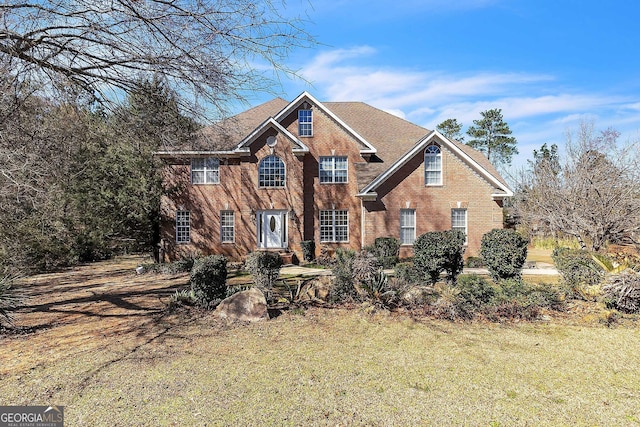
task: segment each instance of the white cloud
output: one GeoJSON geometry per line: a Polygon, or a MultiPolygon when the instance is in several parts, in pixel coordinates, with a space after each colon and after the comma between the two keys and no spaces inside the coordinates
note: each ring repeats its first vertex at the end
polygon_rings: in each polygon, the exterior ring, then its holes
{"type": "Polygon", "coordinates": [[[575,126],[587,117],[593,119],[603,127],[613,126],[622,132],[629,130],[637,132],[640,121],[640,103],[621,95],[615,95],[606,90],[598,92],[575,89],[569,90],[552,75],[521,72],[491,72],[483,71],[458,73],[445,70],[416,70],[372,65],[379,52],[371,46],[357,46],[349,49],[340,49],[319,53],[301,72],[302,76],[314,84],[313,92],[320,100],[335,101],[362,101],[431,129],[447,118],[455,118],[466,126],[472,125],[473,120],[480,118],[480,112],[494,108],[500,108],[522,146],[520,159],[515,159],[514,163],[524,163],[532,150],[547,142],[563,142],[566,129],[575,126]]]}

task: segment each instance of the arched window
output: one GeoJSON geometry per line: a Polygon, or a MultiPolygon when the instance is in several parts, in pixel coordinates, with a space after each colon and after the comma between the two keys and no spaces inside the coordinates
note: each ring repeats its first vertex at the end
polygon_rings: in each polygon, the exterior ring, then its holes
{"type": "Polygon", "coordinates": [[[425,185],[442,185],[442,156],[440,148],[436,145],[429,145],[425,150],[424,160],[425,170],[425,185]]]}
{"type": "Polygon", "coordinates": [[[285,166],[283,161],[278,157],[274,155],[270,155],[264,158],[263,158],[259,165],[259,187],[285,187],[285,166]]]}

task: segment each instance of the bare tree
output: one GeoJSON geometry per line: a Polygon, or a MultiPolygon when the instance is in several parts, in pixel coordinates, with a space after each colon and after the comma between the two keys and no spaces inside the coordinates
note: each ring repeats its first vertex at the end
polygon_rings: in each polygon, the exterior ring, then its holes
{"type": "Polygon", "coordinates": [[[108,1],[75,0],[4,0],[0,2],[0,59],[9,62],[14,73],[22,79],[49,88],[64,79],[103,100],[118,96],[118,89],[127,92],[135,88],[137,82],[155,75],[163,76],[171,89],[189,97],[189,107],[206,107],[217,112],[222,110],[228,100],[242,98],[242,91],[269,90],[278,73],[293,73],[284,64],[285,58],[293,47],[312,45],[313,40],[302,28],[302,20],[285,15],[285,4],[276,0],[115,0],[108,1]]]}
{"type": "Polygon", "coordinates": [[[517,212],[526,222],[547,227],[551,231],[577,237],[584,250],[589,246],[594,251],[600,250],[607,242],[617,242],[634,237],[640,229],[640,155],[638,143],[620,144],[618,131],[609,129],[595,135],[592,123],[582,123],[576,135],[568,133],[564,158],[559,161],[536,161],[530,170],[521,176],[519,185],[520,193],[515,202],[517,212]]]}

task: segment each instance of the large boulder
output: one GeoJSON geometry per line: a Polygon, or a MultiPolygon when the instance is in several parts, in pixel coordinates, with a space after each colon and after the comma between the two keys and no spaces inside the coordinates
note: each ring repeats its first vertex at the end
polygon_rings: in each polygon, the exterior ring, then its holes
{"type": "Polygon", "coordinates": [[[249,322],[261,321],[269,319],[267,308],[267,302],[265,296],[259,289],[254,287],[248,290],[237,293],[223,300],[215,310],[216,315],[222,318],[238,321],[249,322]]]}
{"type": "Polygon", "coordinates": [[[326,302],[328,298],[332,285],[332,277],[328,276],[319,276],[315,278],[307,280],[301,288],[298,298],[298,301],[303,302],[307,301],[326,302]]]}

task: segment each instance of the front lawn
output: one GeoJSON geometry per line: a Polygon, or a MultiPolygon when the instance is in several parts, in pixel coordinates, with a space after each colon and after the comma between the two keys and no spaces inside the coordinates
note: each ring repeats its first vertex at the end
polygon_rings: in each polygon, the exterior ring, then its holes
{"type": "Polygon", "coordinates": [[[153,274],[138,276],[131,272],[136,264],[107,263],[34,279],[32,284],[43,296],[33,293],[30,305],[19,312],[15,321],[33,327],[34,333],[0,336],[0,356],[4,362],[0,374],[0,405],[64,405],[67,425],[179,425],[332,425],[640,425],[640,334],[633,315],[609,328],[605,324],[581,314],[559,316],[545,322],[521,323],[455,323],[412,317],[407,313],[371,312],[360,307],[351,310],[311,308],[299,314],[289,312],[267,322],[249,325],[226,324],[217,320],[209,313],[195,310],[168,312],[163,308],[177,285],[186,282],[186,275],[165,276],[153,274]]]}

